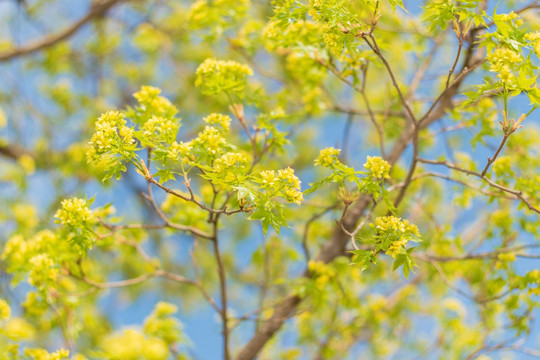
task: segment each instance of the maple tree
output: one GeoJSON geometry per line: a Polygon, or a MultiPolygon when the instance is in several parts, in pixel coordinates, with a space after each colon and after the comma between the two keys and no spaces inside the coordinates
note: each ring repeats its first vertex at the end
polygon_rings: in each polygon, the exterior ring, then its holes
{"type": "Polygon", "coordinates": [[[21,36],[0,32],[0,65],[6,79],[0,91],[1,240],[0,359],[77,360],[92,359],[149,360],[198,358],[205,347],[226,360],[276,359],[415,358],[472,359],[507,354],[540,357],[533,320],[538,313],[540,286],[538,239],[540,223],[540,132],[535,118],[540,96],[536,81],[540,54],[539,2],[452,0],[403,3],[398,0],[277,0],[265,2],[219,0],[175,1],[95,0],[83,8],[50,0],[5,3],[5,23],[19,21],[21,36]],[[220,338],[210,336],[216,320],[196,321],[209,335],[196,340],[182,323],[189,313],[211,313],[218,317],[220,338]],[[116,312],[126,303],[149,310],[136,326],[122,326],[116,312]]]}

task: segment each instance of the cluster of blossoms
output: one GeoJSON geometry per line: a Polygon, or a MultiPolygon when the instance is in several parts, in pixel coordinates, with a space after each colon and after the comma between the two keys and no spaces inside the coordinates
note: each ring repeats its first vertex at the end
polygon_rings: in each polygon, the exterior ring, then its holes
{"type": "Polygon", "coordinates": [[[332,279],[336,277],[336,271],[330,266],[322,261],[318,261],[310,260],[308,264],[308,269],[310,274],[315,280],[316,288],[321,289],[332,279]]]}
{"type": "Polygon", "coordinates": [[[277,172],[273,170],[261,171],[259,174],[260,178],[259,182],[261,183],[262,187],[268,190],[281,193],[287,200],[287,201],[299,204],[303,201],[303,195],[301,191],[301,182],[295,174],[294,176],[294,170],[289,167],[288,168],[279,170],[277,172]]]}
{"type": "Polygon", "coordinates": [[[533,43],[532,44],[534,48],[534,50],[537,56],[540,56],[540,32],[535,32],[533,33],[528,33],[525,35],[525,39],[526,39],[533,43]]]}
{"type": "Polygon", "coordinates": [[[341,36],[333,32],[329,31],[328,31],[324,33],[323,38],[324,43],[326,47],[331,54],[335,56],[340,57],[343,52],[344,47],[343,36],[341,36]]]}
{"type": "Polygon", "coordinates": [[[31,269],[28,278],[28,283],[33,286],[39,288],[44,285],[54,283],[57,279],[59,271],[53,259],[47,254],[38,254],[30,259],[31,269]]]}
{"type": "Polygon", "coordinates": [[[96,221],[96,217],[89,207],[92,201],[79,198],[64,199],[61,204],[62,207],[56,212],[55,217],[59,219],[58,222],[63,226],[62,230],[65,236],[69,241],[78,245],[83,250],[91,248],[94,238],[92,227],[96,221]]]}
{"type": "Polygon", "coordinates": [[[225,26],[229,26],[236,23],[245,16],[249,8],[250,0],[198,0],[193,2],[188,13],[188,20],[190,28],[196,29],[215,28],[215,32],[221,32],[225,26]]]}
{"type": "Polygon", "coordinates": [[[225,139],[219,130],[215,128],[210,126],[206,126],[203,131],[199,133],[197,138],[193,139],[192,143],[197,146],[215,156],[227,143],[225,139]]]}
{"type": "Polygon", "coordinates": [[[36,168],[35,161],[33,157],[27,154],[22,154],[19,158],[17,162],[25,172],[26,174],[30,175],[34,173],[36,168]]]}
{"type": "Polygon", "coordinates": [[[6,301],[0,298],[0,321],[8,319],[11,315],[11,311],[10,307],[6,301]]]}
{"type": "Polygon", "coordinates": [[[202,93],[209,95],[215,95],[224,92],[242,97],[247,83],[247,76],[252,75],[252,70],[247,66],[231,60],[224,61],[208,58],[196,69],[196,78],[195,85],[201,88],[202,93]]]}
{"type": "Polygon", "coordinates": [[[389,178],[389,174],[391,166],[387,161],[379,157],[367,156],[367,161],[363,166],[368,170],[371,177],[377,179],[389,178]]]}
{"type": "Polygon", "coordinates": [[[25,349],[24,354],[30,358],[34,360],[67,360],[69,356],[69,350],[62,349],[57,351],[53,353],[50,353],[43,349],[25,349]]]}
{"type": "Polygon", "coordinates": [[[497,76],[501,81],[504,85],[511,87],[515,84],[516,78],[513,72],[513,69],[522,62],[522,56],[517,52],[513,50],[506,48],[497,48],[491,53],[487,56],[487,58],[491,65],[489,70],[498,74],[497,76]]]}
{"type": "Polygon", "coordinates": [[[278,178],[284,182],[284,187],[282,191],[289,202],[293,202],[300,205],[303,200],[303,195],[301,191],[301,183],[297,176],[294,175],[294,170],[289,167],[285,169],[278,170],[278,178]]]}
{"type": "Polygon", "coordinates": [[[503,14],[499,14],[494,16],[495,19],[496,17],[498,21],[503,22],[508,22],[506,23],[514,22],[518,27],[522,25],[523,24],[523,20],[519,19],[517,14],[513,11],[509,12],[511,13],[503,14]]]}
{"type": "Polygon", "coordinates": [[[169,355],[169,351],[166,342],[158,338],[147,338],[141,333],[133,329],[127,329],[109,336],[103,340],[102,347],[105,351],[104,358],[133,360],[140,359],[166,359],[169,355]]]}
{"type": "Polygon", "coordinates": [[[210,125],[218,126],[219,127],[225,131],[229,131],[230,125],[230,124],[232,120],[228,115],[219,114],[217,113],[213,113],[203,118],[203,122],[204,121],[210,125]]]}
{"type": "Polygon", "coordinates": [[[175,141],[180,125],[179,121],[175,121],[161,117],[156,116],[152,116],[149,120],[145,122],[141,129],[143,136],[152,139],[154,136],[154,134],[158,134],[158,139],[163,142],[168,143],[175,141]]]}
{"type": "Polygon", "coordinates": [[[146,318],[145,321],[143,330],[145,334],[164,340],[168,344],[172,344],[182,339],[181,336],[182,327],[178,320],[173,316],[178,310],[176,306],[172,304],[164,302],[159,302],[155,307],[151,315],[146,318]]]}
{"type": "Polygon", "coordinates": [[[142,115],[140,120],[133,114],[130,113],[130,118],[139,123],[143,123],[149,119],[152,116],[167,118],[171,118],[175,116],[178,111],[177,108],[166,98],[160,95],[162,91],[158,88],[150,86],[142,86],[140,90],[133,94],[139,105],[136,110],[140,115],[142,115]]]}
{"type": "Polygon", "coordinates": [[[319,155],[315,161],[315,166],[332,167],[336,161],[339,161],[338,158],[341,150],[331,147],[328,148],[322,149],[319,154],[319,155]]]}
{"type": "Polygon", "coordinates": [[[94,221],[94,217],[92,212],[89,206],[90,205],[86,199],[76,198],[72,198],[70,199],[66,199],[61,202],[61,208],[56,211],[55,217],[59,219],[62,225],[77,226],[94,221]]]}
{"type": "Polygon", "coordinates": [[[181,161],[186,163],[190,161],[190,155],[192,147],[191,142],[182,142],[178,143],[177,141],[173,141],[167,151],[167,157],[170,161],[175,162],[179,161],[181,158],[181,161]]]}
{"type": "Polygon", "coordinates": [[[410,241],[416,241],[416,238],[420,237],[419,231],[417,226],[408,222],[410,221],[393,216],[385,216],[376,218],[374,225],[372,222],[370,225],[375,231],[375,236],[378,242],[383,243],[383,249],[386,254],[394,258],[403,251],[406,245],[410,241]]]}
{"type": "Polygon", "coordinates": [[[247,164],[248,160],[244,154],[240,153],[234,153],[230,152],[225,154],[219,158],[214,162],[214,170],[219,173],[222,173],[233,168],[245,168],[247,164]]]}
{"type": "Polygon", "coordinates": [[[95,159],[97,155],[100,155],[114,150],[121,151],[126,146],[132,145],[135,143],[134,134],[134,130],[126,125],[126,122],[122,113],[118,111],[110,111],[101,115],[95,123],[95,131],[91,139],[90,144],[91,147],[88,151],[87,155],[89,159],[95,159]]]}
{"type": "Polygon", "coordinates": [[[276,176],[276,172],[273,170],[269,170],[265,171],[261,171],[260,174],[261,179],[262,187],[269,187],[267,188],[273,187],[278,179],[276,176]]]}
{"type": "Polygon", "coordinates": [[[115,333],[105,338],[102,344],[103,354],[103,358],[112,359],[132,360],[145,359],[151,360],[156,359],[168,359],[170,355],[170,349],[176,343],[182,339],[182,328],[180,322],[172,316],[178,311],[175,305],[159,301],[151,315],[146,318],[142,332],[131,329],[127,329],[121,332],[115,333]]]}

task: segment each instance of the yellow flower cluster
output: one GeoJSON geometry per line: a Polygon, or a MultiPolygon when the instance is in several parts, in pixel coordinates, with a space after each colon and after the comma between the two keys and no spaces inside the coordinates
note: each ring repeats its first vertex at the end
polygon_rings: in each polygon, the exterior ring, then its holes
{"type": "Polygon", "coordinates": [[[25,349],[25,355],[29,357],[34,360],[67,360],[69,356],[69,350],[61,349],[53,353],[49,353],[43,349],[25,349]]]}
{"type": "Polygon", "coordinates": [[[36,334],[36,330],[34,326],[24,319],[20,317],[12,317],[5,325],[5,329],[10,339],[19,341],[23,340],[30,340],[34,338],[36,334]]]}
{"type": "Polygon", "coordinates": [[[163,340],[155,337],[147,338],[139,332],[132,329],[127,329],[122,332],[111,335],[103,341],[102,347],[108,357],[106,358],[129,360],[137,360],[142,358],[150,360],[154,360],[167,359],[169,355],[169,351],[166,342],[163,340]]]}
{"type": "Polygon", "coordinates": [[[37,255],[48,251],[52,248],[56,250],[59,250],[60,245],[54,233],[48,230],[44,230],[37,233],[32,237],[26,241],[21,235],[12,235],[6,243],[0,259],[5,260],[9,271],[12,272],[19,268],[24,268],[31,262],[28,260],[37,255]]]}
{"type": "Polygon", "coordinates": [[[38,254],[30,259],[31,270],[29,276],[28,283],[34,286],[39,287],[45,284],[51,283],[56,281],[58,274],[58,270],[55,266],[55,262],[46,254],[38,254]]]}
{"type": "Polygon", "coordinates": [[[536,32],[532,33],[527,33],[524,38],[530,41],[531,41],[534,48],[534,50],[537,56],[540,56],[540,32],[536,32]]]}
{"type": "Polygon", "coordinates": [[[142,129],[143,135],[150,138],[157,132],[164,140],[171,140],[175,138],[179,128],[180,127],[180,123],[158,116],[154,116],[144,123],[142,129]]]}
{"type": "Polygon", "coordinates": [[[300,205],[303,200],[303,195],[301,191],[301,182],[298,177],[294,175],[294,170],[289,167],[285,169],[278,170],[278,178],[284,182],[286,186],[282,190],[286,198],[289,202],[293,202],[300,205]]]}
{"type": "Polygon", "coordinates": [[[182,329],[180,322],[175,317],[171,316],[177,312],[177,307],[172,304],[164,302],[159,302],[155,307],[152,313],[145,320],[143,330],[144,334],[152,338],[157,338],[163,340],[168,344],[172,344],[180,340],[182,329]]]}
{"type": "Polygon", "coordinates": [[[336,149],[332,147],[322,149],[319,154],[319,155],[315,161],[315,166],[331,167],[337,160],[341,150],[340,149],[336,149]]]}
{"type": "Polygon", "coordinates": [[[390,245],[386,251],[386,254],[394,258],[399,254],[413,236],[419,237],[420,235],[417,225],[410,224],[408,220],[403,220],[400,218],[393,216],[385,216],[383,217],[378,217],[375,222],[370,224],[370,227],[374,228],[378,236],[391,236],[396,238],[390,245]]]}
{"type": "Polygon", "coordinates": [[[215,26],[222,30],[223,26],[232,24],[236,24],[238,20],[242,19],[246,14],[249,8],[250,2],[249,0],[198,0],[193,2],[188,13],[188,21],[191,27],[197,29],[215,26]]]}
{"type": "Polygon", "coordinates": [[[167,117],[171,117],[175,115],[178,111],[174,105],[166,98],[158,95],[160,95],[162,91],[158,88],[150,86],[142,86],[140,90],[133,94],[134,98],[138,101],[142,111],[149,111],[157,115],[167,117]]]}
{"type": "Polygon", "coordinates": [[[206,126],[204,130],[198,134],[198,137],[193,140],[194,144],[198,145],[202,148],[208,150],[211,154],[215,155],[226,143],[226,141],[221,134],[219,130],[215,128],[210,126],[206,126]]]}
{"type": "Polygon", "coordinates": [[[64,225],[76,226],[84,223],[92,221],[94,218],[93,214],[89,207],[87,200],[79,198],[72,198],[70,199],[66,199],[61,202],[62,208],[56,211],[55,217],[59,219],[61,224],[64,225]]]}
{"type": "Polygon", "coordinates": [[[523,23],[524,22],[520,19],[518,19],[518,15],[513,11],[511,11],[511,12],[507,14],[503,14],[497,15],[501,21],[506,22],[510,22],[513,20],[517,19],[515,23],[517,26],[521,26],[523,23]]]}
{"type": "Polygon", "coordinates": [[[262,182],[262,186],[265,187],[271,187],[275,185],[277,179],[276,174],[274,170],[269,170],[265,171],[260,171],[260,175],[262,182]]]}
{"type": "Polygon", "coordinates": [[[90,143],[91,148],[86,155],[91,159],[97,154],[101,154],[106,152],[112,150],[114,146],[118,146],[117,143],[119,140],[125,144],[131,144],[135,143],[135,139],[133,137],[134,133],[133,129],[126,126],[126,122],[122,113],[118,111],[110,111],[101,115],[95,123],[95,132],[92,137],[90,143]]]}
{"type": "Polygon", "coordinates": [[[18,162],[19,164],[22,168],[26,174],[30,175],[34,173],[36,168],[35,162],[33,157],[27,154],[23,154],[19,157],[18,162]]]}
{"type": "Polygon", "coordinates": [[[294,170],[289,167],[285,169],[278,170],[277,174],[273,169],[259,172],[261,187],[272,190],[277,194],[280,191],[287,201],[299,204],[303,201],[303,195],[301,191],[301,181],[294,174],[294,170]]]}
{"type": "Polygon", "coordinates": [[[197,68],[195,85],[201,88],[202,93],[209,95],[215,95],[223,91],[239,95],[244,91],[247,83],[247,76],[254,74],[251,69],[246,65],[230,60],[225,61],[208,58],[197,68]]]}
{"type": "Polygon", "coordinates": [[[512,70],[514,66],[518,65],[522,62],[522,58],[520,54],[513,50],[506,48],[497,48],[491,53],[487,57],[488,61],[491,63],[490,70],[492,72],[498,73],[497,77],[505,84],[512,87],[515,83],[516,78],[512,70]]]}
{"type": "Polygon", "coordinates": [[[335,270],[330,266],[321,261],[310,260],[308,264],[308,269],[310,273],[315,279],[316,287],[320,290],[333,278],[336,276],[335,270]]]}
{"type": "Polygon", "coordinates": [[[0,298],[0,321],[3,320],[8,319],[11,315],[11,311],[10,307],[6,301],[0,298]]]}
{"type": "Polygon", "coordinates": [[[170,144],[171,145],[167,151],[167,158],[173,162],[177,162],[180,156],[182,157],[182,162],[190,162],[190,154],[192,147],[191,142],[181,142],[179,143],[175,141],[170,144]]]}
{"type": "Polygon", "coordinates": [[[227,115],[220,114],[216,113],[213,113],[202,119],[206,122],[211,125],[216,125],[223,129],[224,131],[228,131],[230,126],[231,120],[231,118],[227,115]]]}
{"type": "Polygon", "coordinates": [[[154,312],[157,317],[160,317],[167,316],[175,314],[178,310],[177,306],[173,304],[165,302],[158,302],[154,308],[154,312]]]}
{"type": "Polygon", "coordinates": [[[245,167],[248,161],[247,157],[241,153],[226,153],[214,162],[214,168],[216,172],[222,172],[226,170],[230,169],[234,167],[245,167]]]}
{"type": "Polygon", "coordinates": [[[410,224],[408,220],[403,220],[400,218],[393,216],[376,217],[375,224],[370,224],[370,226],[374,228],[379,232],[385,232],[390,231],[394,232],[409,233],[416,236],[420,236],[419,231],[417,226],[413,224],[410,224]]]}
{"type": "Polygon", "coordinates": [[[407,238],[401,237],[400,239],[393,242],[390,246],[386,252],[386,254],[392,257],[392,258],[396,258],[396,257],[406,245],[408,242],[407,238]]]}
{"type": "Polygon", "coordinates": [[[389,178],[389,174],[391,166],[387,161],[381,158],[376,156],[373,157],[368,155],[366,163],[363,166],[367,169],[372,177],[378,179],[389,178]]]}
{"type": "Polygon", "coordinates": [[[160,89],[155,87],[149,86],[142,86],[140,90],[137,92],[133,94],[134,98],[140,103],[146,103],[156,98],[160,95],[161,91],[160,89]]]}

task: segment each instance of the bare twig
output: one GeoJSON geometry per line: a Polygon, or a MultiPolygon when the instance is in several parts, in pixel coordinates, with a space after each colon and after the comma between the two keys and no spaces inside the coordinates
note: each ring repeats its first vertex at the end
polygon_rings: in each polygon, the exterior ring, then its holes
{"type": "Polygon", "coordinates": [[[540,214],[540,209],[532,205],[530,201],[525,197],[521,191],[515,190],[505,186],[496,183],[485,176],[475,171],[462,168],[448,162],[444,161],[438,161],[419,158],[418,157],[418,161],[424,163],[438,165],[442,165],[455,170],[471,175],[475,176],[485,181],[490,186],[512,195],[524,202],[530,210],[540,214]]]}

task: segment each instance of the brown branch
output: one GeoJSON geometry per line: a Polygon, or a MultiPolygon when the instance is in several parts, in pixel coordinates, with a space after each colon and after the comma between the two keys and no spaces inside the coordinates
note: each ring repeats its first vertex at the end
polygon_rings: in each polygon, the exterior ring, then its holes
{"type": "Polygon", "coordinates": [[[528,199],[524,197],[522,192],[496,183],[485,176],[475,171],[462,168],[450,163],[446,161],[438,161],[419,158],[418,157],[418,161],[424,163],[438,165],[442,165],[454,170],[462,172],[466,174],[475,176],[485,181],[490,186],[512,195],[524,202],[530,210],[540,214],[540,209],[532,205],[528,199]]]}
{"type": "Polygon", "coordinates": [[[52,46],[69,38],[77,32],[87,23],[93,19],[104,16],[107,11],[115,5],[123,0],[99,0],[93,2],[88,12],[84,16],[74,23],[67,27],[55,33],[47,35],[41,39],[34,41],[22,46],[2,52],[0,54],[0,62],[10,60],[17,57],[33,53],[52,46]]]}
{"type": "Polygon", "coordinates": [[[188,189],[190,196],[186,196],[178,192],[163,185],[156,180],[151,174],[149,170],[143,160],[140,163],[144,172],[143,174],[142,174],[149,184],[153,184],[165,191],[165,192],[181,199],[188,202],[192,202],[200,208],[209,212],[213,214],[220,214],[222,213],[228,215],[246,211],[246,209],[241,208],[239,209],[228,211],[225,205],[223,208],[219,209],[210,208],[196,199],[194,194],[192,190],[188,178],[185,182],[185,184],[188,189]]]}
{"type": "Polygon", "coordinates": [[[500,144],[493,157],[488,157],[488,161],[486,165],[481,174],[482,177],[485,176],[490,167],[496,160],[498,156],[505,144],[510,134],[505,133],[505,134],[500,144]]]}
{"type": "MultiPolygon", "coordinates": [[[[497,193],[491,192],[486,190],[472,185],[466,182],[449,176],[444,174],[432,172],[426,172],[413,177],[412,182],[423,178],[430,177],[434,177],[443,179],[454,182],[474,190],[488,196],[498,197],[502,197],[508,199],[514,199],[514,197],[511,197],[503,193],[497,193]]],[[[392,186],[387,190],[390,191],[394,189],[394,188],[398,188],[402,187],[404,183],[403,182],[392,186]]]]}
{"type": "Polygon", "coordinates": [[[230,332],[228,322],[228,302],[227,289],[226,274],[218,243],[218,223],[219,215],[216,215],[212,221],[213,225],[213,236],[212,240],[215,258],[216,258],[218,268],[218,272],[221,300],[221,310],[220,314],[222,319],[222,333],[224,338],[223,343],[224,359],[227,360],[231,359],[229,349],[229,338],[230,332]]]}
{"type": "Polygon", "coordinates": [[[21,147],[17,145],[13,144],[7,145],[9,144],[0,144],[0,155],[10,158],[14,160],[18,160],[21,156],[26,155],[31,155],[28,151],[21,147]]]}
{"type": "MultiPolygon", "coordinates": [[[[479,253],[475,254],[467,254],[460,256],[438,256],[429,254],[425,254],[417,253],[413,256],[425,261],[448,262],[459,261],[473,260],[490,259],[497,258],[499,254],[511,253],[525,249],[534,248],[540,247],[540,244],[530,244],[528,245],[523,245],[511,247],[503,248],[490,252],[479,253]]],[[[520,253],[516,253],[516,257],[532,258],[536,258],[538,255],[533,255],[520,253]]]]}
{"type": "Polygon", "coordinates": [[[148,185],[148,194],[142,194],[150,203],[160,218],[165,222],[166,226],[177,230],[189,232],[196,236],[208,239],[212,239],[211,235],[197,228],[189,226],[177,224],[171,221],[163,212],[159,206],[155,201],[151,187],[150,182],[148,185]]]}
{"type": "Polygon", "coordinates": [[[500,144],[493,157],[488,158],[488,161],[484,169],[480,175],[485,176],[489,168],[496,160],[499,154],[502,150],[509,136],[522,126],[520,124],[524,121],[528,114],[522,114],[517,121],[513,120],[507,121],[507,114],[504,110],[503,115],[504,121],[500,121],[503,129],[504,136],[500,144]]]}

